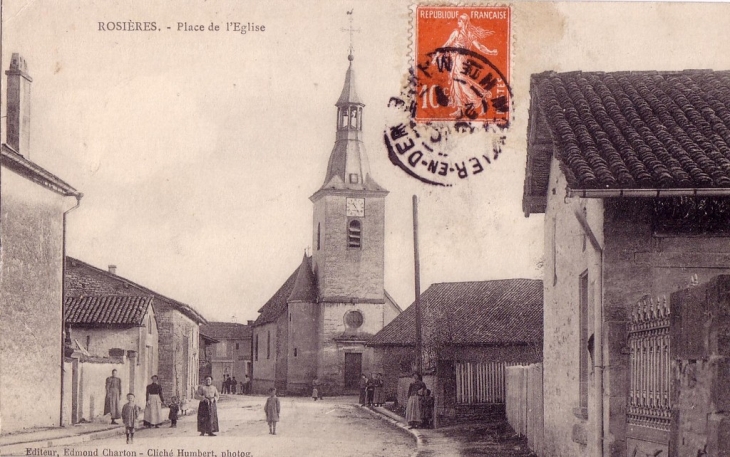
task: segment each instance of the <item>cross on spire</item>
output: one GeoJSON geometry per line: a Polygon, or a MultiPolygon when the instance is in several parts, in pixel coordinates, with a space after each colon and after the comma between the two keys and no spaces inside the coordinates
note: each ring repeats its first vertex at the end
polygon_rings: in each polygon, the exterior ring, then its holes
{"type": "Polygon", "coordinates": [[[349,17],[350,24],[349,28],[342,28],[340,31],[349,32],[350,36],[350,42],[348,60],[352,61],[354,58],[353,53],[354,47],[353,43],[354,41],[353,32],[360,32],[360,29],[353,29],[353,14],[354,8],[346,12],[349,17]]]}

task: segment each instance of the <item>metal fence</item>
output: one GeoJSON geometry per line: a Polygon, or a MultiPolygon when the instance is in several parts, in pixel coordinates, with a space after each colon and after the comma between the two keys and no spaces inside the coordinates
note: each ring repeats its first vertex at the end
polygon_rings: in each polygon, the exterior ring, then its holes
{"type": "Polygon", "coordinates": [[[630,349],[630,389],[627,415],[628,423],[636,425],[669,431],[671,419],[671,405],[670,386],[671,372],[670,349],[670,308],[666,296],[655,299],[646,296],[634,305],[630,317],[628,336],[628,345],[630,349]]]}

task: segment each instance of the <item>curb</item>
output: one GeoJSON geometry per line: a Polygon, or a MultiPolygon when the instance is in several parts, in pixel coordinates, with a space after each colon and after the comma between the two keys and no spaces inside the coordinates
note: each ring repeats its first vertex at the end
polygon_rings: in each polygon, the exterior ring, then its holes
{"type": "Polygon", "coordinates": [[[412,437],[416,443],[416,449],[412,455],[412,457],[416,457],[423,449],[424,445],[423,437],[419,430],[415,429],[409,429],[402,421],[401,417],[381,407],[370,408],[362,405],[355,405],[355,407],[365,411],[378,418],[387,422],[392,426],[398,429],[402,432],[412,437]]]}
{"type": "MultiPolygon", "coordinates": [[[[111,437],[126,433],[124,425],[97,431],[58,437],[60,438],[46,439],[10,444],[0,447],[0,456],[20,456],[31,455],[27,453],[27,449],[36,449],[65,446],[87,442],[111,437]]],[[[170,420],[165,420],[160,424],[168,424],[170,420]]],[[[136,430],[144,430],[147,428],[143,427],[136,430]]]]}

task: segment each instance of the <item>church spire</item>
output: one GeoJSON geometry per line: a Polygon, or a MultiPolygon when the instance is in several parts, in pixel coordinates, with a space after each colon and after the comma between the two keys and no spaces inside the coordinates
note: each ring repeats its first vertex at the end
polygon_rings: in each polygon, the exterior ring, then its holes
{"type": "MultiPolygon", "coordinates": [[[[348,57],[349,63],[345,78],[344,85],[340,96],[336,103],[337,111],[336,134],[336,141],[329,160],[326,177],[322,186],[318,192],[328,189],[378,191],[386,191],[371,178],[368,160],[362,139],[363,113],[365,105],[358,96],[355,86],[355,74],[353,66],[354,57],[351,43],[348,57]]],[[[351,25],[349,30],[351,34],[354,30],[351,25]]]]}

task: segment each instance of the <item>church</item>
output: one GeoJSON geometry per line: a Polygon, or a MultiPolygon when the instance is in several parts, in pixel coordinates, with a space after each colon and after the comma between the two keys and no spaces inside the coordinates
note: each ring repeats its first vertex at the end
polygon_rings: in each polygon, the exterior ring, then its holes
{"type": "Polygon", "coordinates": [[[373,349],[365,346],[369,340],[402,311],[384,288],[385,198],[389,193],[372,178],[362,137],[362,118],[365,105],[356,93],[353,65],[354,58],[351,50],[342,93],[336,103],[337,115],[335,144],[330,156],[323,185],[309,198],[313,204],[313,239],[311,256],[305,254],[301,263],[279,289],[259,310],[259,316],[253,325],[252,390],[261,394],[271,387],[288,394],[309,394],[314,378],[319,380],[327,396],[357,391],[361,374],[369,374],[379,370],[374,361],[373,349]]]}

